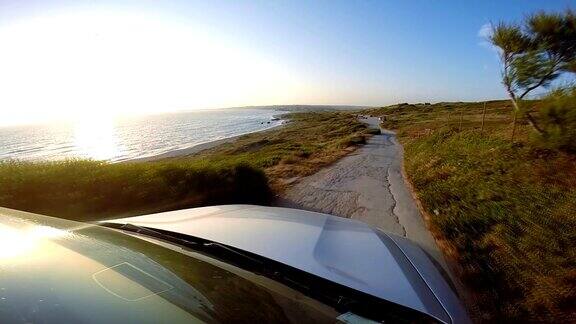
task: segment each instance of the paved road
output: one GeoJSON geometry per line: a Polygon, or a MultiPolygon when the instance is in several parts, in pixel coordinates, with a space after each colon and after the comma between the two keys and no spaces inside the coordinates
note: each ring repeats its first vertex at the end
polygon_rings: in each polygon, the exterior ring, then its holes
{"type": "MultiPolygon", "coordinates": [[[[411,195],[404,182],[401,171],[402,153],[402,146],[397,142],[394,133],[382,129],[382,134],[373,136],[368,143],[351,154],[343,158],[333,165],[301,180],[284,194],[282,205],[327,213],[359,220],[367,223],[386,231],[409,238],[418,243],[441,264],[445,267],[445,262],[433,238],[427,228],[411,195]]],[[[377,118],[368,118],[363,120],[374,128],[379,127],[379,122],[377,118]]]]}

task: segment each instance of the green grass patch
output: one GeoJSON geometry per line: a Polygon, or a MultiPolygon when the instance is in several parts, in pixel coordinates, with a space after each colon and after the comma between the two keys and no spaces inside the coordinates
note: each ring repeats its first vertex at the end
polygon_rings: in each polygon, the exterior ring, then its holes
{"type": "Polygon", "coordinates": [[[171,162],[161,163],[125,163],[113,164],[95,161],[71,160],[72,161],[31,163],[14,162],[0,163],[0,178],[2,182],[0,189],[0,206],[75,220],[90,220],[142,214],[191,207],[215,204],[236,203],[246,203],[269,204],[271,195],[265,174],[260,170],[243,164],[218,165],[214,166],[200,163],[171,162]]]}
{"type": "Polygon", "coordinates": [[[384,125],[398,130],[399,137],[405,148],[405,169],[430,220],[433,230],[443,239],[445,248],[457,262],[459,274],[472,293],[468,302],[472,311],[478,321],[551,322],[562,322],[574,317],[576,294],[576,176],[576,156],[558,151],[543,148],[530,139],[530,130],[522,123],[517,127],[514,144],[511,140],[511,125],[512,115],[509,103],[504,101],[488,102],[484,131],[480,132],[483,103],[444,103],[432,105],[395,106],[373,110],[373,114],[385,117],[384,125]]]}

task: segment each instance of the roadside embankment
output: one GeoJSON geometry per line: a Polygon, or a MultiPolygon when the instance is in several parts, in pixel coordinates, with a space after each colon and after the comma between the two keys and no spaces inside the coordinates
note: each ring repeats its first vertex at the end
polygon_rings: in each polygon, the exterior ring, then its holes
{"type": "Polygon", "coordinates": [[[512,143],[512,115],[508,101],[487,102],[485,116],[483,103],[442,103],[431,105],[398,105],[376,109],[369,112],[384,119],[383,127],[395,129],[405,149],[405,169],[436,236],[440,239],[444,250],[458,265],[458,273],[473,295],[469,305],[478,321],[551,322],[565,322],[575,319],[576,282],[574,275],[576,268],[576,174],[576,156],[559,151],[545,148],[530,139],[528,126],[521,124],[517,126],[512,143]]]}

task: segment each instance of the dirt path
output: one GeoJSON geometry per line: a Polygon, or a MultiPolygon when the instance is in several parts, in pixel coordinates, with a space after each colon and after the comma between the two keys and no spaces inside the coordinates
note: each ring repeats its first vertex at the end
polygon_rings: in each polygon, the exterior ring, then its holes
{"type": "MultiPolygon", "coordinates": [[[[418,243],[441,264],[445,267],[445,262],[416,205],[409,191],[406,186],[401,172],[402,158],[402,147],[397,141],[394,133],[382,129],[382,134],[373,136],[368,143],[351,154],[345,157],[333,165],[301,180],[291,188],[284,193],[282,205],[327,213],[359,220],[372,225],[385,231],[406,237],[418,243]]],[[[362,119],[374,128],[379,127],[379,122],[377,118],[362,119]]]]}

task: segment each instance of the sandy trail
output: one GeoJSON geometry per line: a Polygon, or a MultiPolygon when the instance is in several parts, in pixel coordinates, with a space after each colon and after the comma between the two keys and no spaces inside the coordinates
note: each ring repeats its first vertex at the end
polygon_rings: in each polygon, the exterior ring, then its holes
{"type": "MultiPolygon", "coordinates": [[[[308,177],[302,179],[284,193],[282,205],[327,213],[359,220],[388,232],[403,236],[419,243],[437,261],[445,267],[445,262],[440,251],[428,229],[404,181],[401,170],[403,154],[401,145],[397,141],[394,133],[383,129],[382,134],[373,136],[368,143],[351,154],[343,158],[336,163],[308,177]]],[[[361,120],[375,128],[379,128],[379,119],[370,117],[361,120]]]]}

